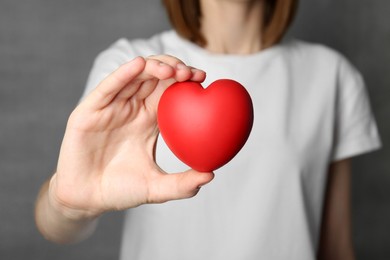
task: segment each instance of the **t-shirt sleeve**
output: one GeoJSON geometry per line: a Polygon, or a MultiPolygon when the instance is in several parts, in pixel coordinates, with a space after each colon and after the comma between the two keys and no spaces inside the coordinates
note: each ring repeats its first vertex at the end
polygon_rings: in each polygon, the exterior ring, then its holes
{"type": "Polygon", "coordinates": [[[80,100],[81,100],[87,95],[105,78],[114,71],[121,65],[129,61],[136,56],[134,54],[128,42],[124,39],[120,39],[100,53],[95,59],[91,70],[89,74],[83,94],[80,100]]]}
{"type": "Polygon", "coordinates": [[[331,161],[337,161],[348,158],[379,149],[381,147],[381,143],[374,116],[371,109],[368,94],[361,74],[345,59],[341,58],[340,60],[337,81],[336,113],[335,118],[334,141],[331,161]]]}

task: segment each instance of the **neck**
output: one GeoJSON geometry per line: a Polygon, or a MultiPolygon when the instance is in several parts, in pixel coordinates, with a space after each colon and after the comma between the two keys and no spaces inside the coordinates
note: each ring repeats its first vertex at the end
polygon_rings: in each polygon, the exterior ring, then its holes
{"type": "Polygon", "coordinates": [[[262,21],[263,11],[263,0],[257,0],[200,0],[201,4],[202,17],[201,24],[201,30],[207,42],[205,48],[210,51],[215,53],[232,54],[249,54],[257,52],[262,49],[261,40],[262,21]]]}

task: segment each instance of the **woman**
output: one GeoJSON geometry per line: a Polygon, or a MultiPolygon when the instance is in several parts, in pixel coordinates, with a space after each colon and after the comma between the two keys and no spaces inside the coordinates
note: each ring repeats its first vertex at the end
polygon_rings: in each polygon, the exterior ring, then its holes
{"type": "Polygon", "coordinates": [[[45,237],[58,243],[68,243],[85,239],[93,232],[99,216],[107,211],[128,209],[123,236],[121,259],[316,259],[354,259],[351,237],[350,210],[350,157],[376,149],[380,143],[362,80],[358,72],[340,55],[325,47],[294,40],[281,40],[294,15],[296,1],[229,0],[165,0],[165,4],[175,31],[164,32],[146,40],[120,40],[98,56],[90,75],[84,99],[70,115],[60,154],[56,172],[42,188],[37,200],[36,213],[37,226],[45,237]],[[156,109],[160,95],[173,82],[191,80],[207,84],[219,78],[232,78],[246,86],[254,102],[255,118],[251,136],[243,149],[230,163],[218,170],[214,181],[214,173],[201,173],[187,169],[170,152],[161,138],[157,141],[156,109]],[[199,195],[190,200],[177,200],[196,196],[201,186],[210,182],[199,195]],[[182,173],[168,174],[164,171],[182,173]]]}

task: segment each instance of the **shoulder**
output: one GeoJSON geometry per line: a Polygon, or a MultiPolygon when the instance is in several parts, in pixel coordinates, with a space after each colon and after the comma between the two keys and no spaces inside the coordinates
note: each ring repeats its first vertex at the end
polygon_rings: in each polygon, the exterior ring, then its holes
{"type": "Polygon", "coordinates": [[[97,55],[95,59],[87,81],[85,94],[91,90],[103,79],[121,65],[129,61],[138,56],[142,56],[144,57],[156,54],[160,54],[164,52],[165,46],[171,42],[174,34],[172,31],[167,31],[155,35],[146,39],[140,39],[129,40],[125,38],[121,38],[117,40],[97,55]]]}
{"type": "Polygon", "coordinates": [[[125,62],[137,56],[144,56],[144,57],[152,55],[159,54],[163,53],[166,46],[170,41],[173,35],[172,31],[166,31],[154,35],[148,38],[137,38],[130,40],[126,38],[121,38],[116,41],[98,55],[97,59],[120,61],[125,62]]]}
{"type": "Polygon", "coordinates": [[[296,39],[289,39],[291,40],[286,40],[283,44],[286,53],[292,57],[292,58],[309,59],[313,61],[317,61],[322,60],[322,62],[338,62],[338,60],[345,58],[339,52],[325,45],[318,43],[314,43],[300,40],[296,39]]]}
{"type": "Polygon", "coordinates": [[[315,43],[294,39],[288,40],[282,44],[284,48],[284,56],[293,64],[308,72],[312,72],[315,70],[325,74],[332,73],[334,77],[355,76],[360,76],[360,74],[356,68],[345,56],[335,49],[319,43],[315,43]]]}

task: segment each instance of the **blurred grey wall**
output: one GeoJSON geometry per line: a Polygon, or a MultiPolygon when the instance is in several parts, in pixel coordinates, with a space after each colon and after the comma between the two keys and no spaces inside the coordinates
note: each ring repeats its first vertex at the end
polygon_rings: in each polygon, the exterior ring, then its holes
{"type": "MultiPolygon", "coordinates": [[[[103,217],[97,233],[90,239],[78,245],[66,246],[53,245],[42,238],[36,230],[33,218],[34,200],[42,182],[49,177],[56,165],[56,160],[67,118],[81,95],[89,71],[96,55],[120,37],[147,37],[170,27],[159,0],[70,0],[62,1],[34,0],[24,1],[0,0],[0,260],[37,259],[116,259],[118,255],[122,215],[118,213],[112,213],[103,217]]],[[[301,0],[299,12],[290,34],[303,39],[327,44],[346,55],[364,75],[385,147],[381,151],[359,157],[354,161],[353,188],[353,220],[356,249],[359,259],[390,259],[390,238],[388,234],[390,227],[390,150],[386,146],[390,137],[389,103],[390,91],[390,0],[301,0]]]]}

